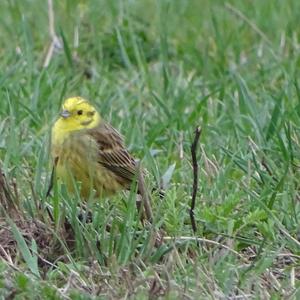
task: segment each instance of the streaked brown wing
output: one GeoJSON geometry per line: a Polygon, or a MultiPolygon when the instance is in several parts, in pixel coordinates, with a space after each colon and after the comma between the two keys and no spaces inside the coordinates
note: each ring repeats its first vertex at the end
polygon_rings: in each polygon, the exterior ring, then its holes
{"type": "Polygon", "coordinates": [[[87,130],[87,133],[95,139],[97,143],[99,149],[98,162],[103,166],[125,181],[130,184],[136,174],[137,164],[133,157],[129,153],[126,149],[123,140],[122,136],[112,127],[108,124],[103,122],[96,128],[87,130]]]}

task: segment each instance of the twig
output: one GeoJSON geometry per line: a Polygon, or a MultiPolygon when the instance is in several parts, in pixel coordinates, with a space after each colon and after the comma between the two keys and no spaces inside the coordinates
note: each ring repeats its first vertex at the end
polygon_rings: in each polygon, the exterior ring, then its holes
{"type": "Polygon", "coordinates": [[[193,169],[193,185],[192,198],[190,212],[190,216],[192,228],[194,233],[196,233],[197,229],[195,220],[194,215],[194,210],[198,187],[198,172],[197,151],[197,147],[198,143],[201,133],[201,128],[198,126],[195,131],[195,135],[194,140],[191,146],[192,163],[193,169]]]}

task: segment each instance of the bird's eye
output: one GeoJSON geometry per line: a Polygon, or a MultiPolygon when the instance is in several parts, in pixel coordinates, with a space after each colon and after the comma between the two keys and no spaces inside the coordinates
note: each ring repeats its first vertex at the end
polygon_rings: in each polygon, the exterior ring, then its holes
{"type": "Polygon", "coordinates": [[[78,115],[82,115],[83,113],[83,111],[82,110],[78,110],[77,113],[78,115]]]}

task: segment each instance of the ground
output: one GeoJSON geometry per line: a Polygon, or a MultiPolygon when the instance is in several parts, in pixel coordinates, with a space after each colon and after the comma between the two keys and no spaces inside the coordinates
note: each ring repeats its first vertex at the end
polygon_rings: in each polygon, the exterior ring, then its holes
{"type": "Polygon", "coordinates": [[[296,0],[286,1],[261,0],[245,1],[116,0],[66,1],[53,1],[17,0],[0,2],[0,167],[3,174],[0,178],[0,294],[1,298],[39,299],[295,299],[300,296],[299,186],[300,148],[300,81],[299,77],[300,55],[300,2],[296,0]],[[92,101],[103,117],[122,133],[130,151],[147,170],[146,184],[152,195],[154,218],[153,225],[142,226],[135,208],[134,192],[89,201],[85,209],[94,213],[87,219],[79,197],[68,193],[64,187],[56,185],[50,197],[45,198],[51,174],[49,151],[50,128],[57,117],[63,98],[79,95],[92,101]],[[195,206],[196,233],[192,229],[189,211],[193,186],[193,166],[190,148],[198,125],[202,130],[197,150],[199,169],[198,191],[195,206]],[[158,186],[166,190],[163,198],[157,191],[158,186]]]}

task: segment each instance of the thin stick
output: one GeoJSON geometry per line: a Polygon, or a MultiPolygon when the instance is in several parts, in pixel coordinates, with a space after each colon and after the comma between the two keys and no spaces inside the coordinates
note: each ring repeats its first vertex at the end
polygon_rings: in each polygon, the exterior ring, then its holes
{"type": "Polygon", "coordinates": [[[191,146],[192,163],[193,169],[193,185],[192,198],[190,212],[190,216],[192,228],[194,233],[196,233],[197,229],[195,220],[194,215],[194,210],[198,187],[198,172],[197,151],[197,147],[198,143],[201,133],[201,128],[198,126],[195,131],[195,135],[194,140],[191,146]]]}

